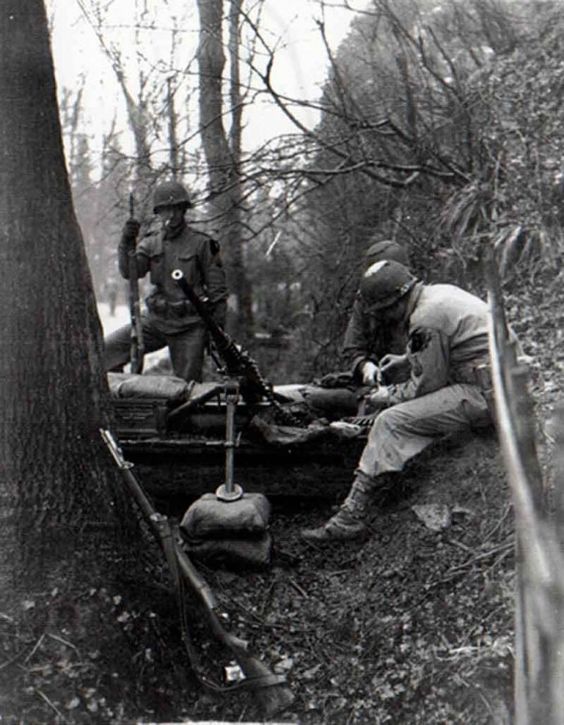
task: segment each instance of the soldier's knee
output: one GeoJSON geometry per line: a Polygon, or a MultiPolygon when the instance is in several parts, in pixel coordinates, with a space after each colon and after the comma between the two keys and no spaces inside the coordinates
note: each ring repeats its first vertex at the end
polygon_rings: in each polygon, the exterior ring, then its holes
{"type": "Polygon", "coordinates": [[[411,417],[403,411],[401,405],[396,405],[382,411],[377,417],[372,430],[375,435],[379,435],[383,433],[392,433],[400,430],[407,424],[411,417]]]}

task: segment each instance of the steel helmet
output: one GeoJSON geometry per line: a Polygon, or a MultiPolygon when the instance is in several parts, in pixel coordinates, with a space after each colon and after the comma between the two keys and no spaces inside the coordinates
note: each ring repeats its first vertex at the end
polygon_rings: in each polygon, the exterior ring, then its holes
{"type": "Polygon", "coordinates": [[[405,266],[398,262],[391,260],[384,260],[373,263],[365,272],[362,277],[359,290],[360,298],[365,307],[371,310],[383,309],[392,306],[408,293],[417,282],[417,278],[413,276],[405,266]]]}
{"type": "Polygon", "coordinates": [[[364,254],[364,263],[368,266],[378,261],[385,260],[393,260],[400,263],[408,268],[410,264],[407,252],[401,245],[391,240],[381,240],[373,241],[364,254]]]}
{"type": "Polygon", "coordinates": [[[187,208],[191,206],[191,200],[185,187],[177,181],[167,181],[157,185],[154,191],[153,208],[155,214],[160,208],[166,206],[184,205],[187,208]]]}

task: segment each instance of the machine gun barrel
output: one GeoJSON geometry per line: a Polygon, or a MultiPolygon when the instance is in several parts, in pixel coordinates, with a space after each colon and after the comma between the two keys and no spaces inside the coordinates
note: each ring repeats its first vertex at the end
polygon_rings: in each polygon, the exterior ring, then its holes
{"type": "Polygon", "coordinates": [[[174,269],[171,274],[172,278],[177,284],[203,320],[225,365],[227,374],[233,377],[238,377],[242,379],[241,392],[246,401],[250,403],[259,401],[262,396],[273,405],[281,422],[287,425],[302,426],[301,422],[291,412],[284,408],[274,394],[271,384],[265,380],[260,371],[255,360],[244,350],[240,348],[215,320],[208,306],[207,300],[199,296],[184,276],[183,272],[179,269],[174,269]]]}

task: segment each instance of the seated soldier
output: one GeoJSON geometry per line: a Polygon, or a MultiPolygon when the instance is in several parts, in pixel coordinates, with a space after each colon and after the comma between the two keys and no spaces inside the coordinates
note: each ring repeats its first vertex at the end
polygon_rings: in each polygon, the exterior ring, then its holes
{"type": "MultiPolygon", "coordinates": [[[[404,330],[384,324],[384,319],[375,314],[369,315],[363,314],[363,307],[359,294],[357,294],[345,334],[342,350],[342,355],[350,365],[353,378],[356,382],[365,385],[373,385],[377,382],[378,362],[386,353],[401,353],[405,348],[406,342],[404,330]]],[[[403,247],[391,240],[381,240],[370,244],[364,256],[364,271],[374,263],[385,260],[393,260],[409,268],[409,261],[407,253],[403,247]]]]}
{"type": "Polygon", "coordinates": [[[348,496],[335,515],[321,527],[303,530],[302,537],[307,541],[321,543],[365,537],[368,531],[366,523],[369,503],[378,500],[378,493],[382,488],[384,474],[401,471],[405,463],[442,435],[485,425],[491,422],[485,390],[481,386],[484,369],[489,363],[487,326],[488,310],[485,302],[456,286],[448,284],[427,285],[418,281],[406,267],[395,261],[380,261],[370,266],[361,279],[359,301],[365,316],[374,316],[405,331],[408,339],[405,355],[394,357],[392,365],[409,365],[409,376],[406,382],[375,387],[369,398],[374,410],[381,410],[374,421],[348,496]]]}

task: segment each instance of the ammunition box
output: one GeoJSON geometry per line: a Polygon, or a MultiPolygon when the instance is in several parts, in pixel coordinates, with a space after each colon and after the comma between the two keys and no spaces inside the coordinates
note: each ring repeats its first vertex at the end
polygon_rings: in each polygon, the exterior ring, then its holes
{"type": "Polygon", "coordinates": [[[121,439],[135,439],[157,437],[163,437],[167,431],[167,417],[169,409],[166,401],[162,399],[140,398],[142,399],[127,398],[129,399],[112,399],[112,405],[117,436],[121,439]]]}

